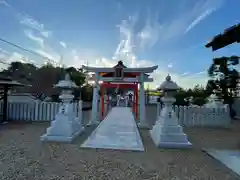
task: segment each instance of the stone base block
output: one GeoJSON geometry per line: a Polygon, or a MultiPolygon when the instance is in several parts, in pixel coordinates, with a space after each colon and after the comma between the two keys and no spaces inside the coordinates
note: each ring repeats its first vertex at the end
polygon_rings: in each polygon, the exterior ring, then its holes
{"type": "Polygon", "coordinates": [[[172,126],[163,126],[160,124],[156,124],[150,132],[151,137],[153,141],[157,147],[170,148],[187,148],[191,146],[192,145],[188,140],[187,135],[183,133],[182,128],[180,125],[172,126]]]}
{"type": "Polygon", "coordinates": [[[155,143],[157,147],[162,148],[177,149],[191,148],[192,146],[193,145],[189,142],[184,143],[170,142],[157,142],[159,143],[153,142],[155,143]]]}
{"type": "Polygon", "coordinates": [[[45,134],[42,136],[40,138],[41,141],[59,142],[63,142],[70,143],[78,136],[82,133],[83,133],[84,129],[84,127],[81,128],[71,136],[57,135],[59,136],[49,134],[45,134]]]}

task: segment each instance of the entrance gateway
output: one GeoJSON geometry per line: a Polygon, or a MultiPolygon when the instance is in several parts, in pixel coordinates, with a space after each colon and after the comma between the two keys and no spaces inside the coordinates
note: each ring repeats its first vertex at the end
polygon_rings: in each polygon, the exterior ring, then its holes
{"type": "Polygon", "coordinates": [[[82,68],[88,72],[92,72],[95,73],[95,79],[94,77],[95,85],[93,91],[92,112],[91,117],[90,124],[98,124],[99,122],[98,111],[98,107],[102,107],[101,108],[101,119],[105,118],[104,117],[104,104],[105,88],[129,88],[133,90],[133,102],[132,111],[139,122],[138,124],[140,127],[147,128],[148,126],[145,119],[145,99],[144,82],[153,82],[153,79],[149,77],[147,73],[151,73],[159,67],[157,66],[138,68],[129,68],[124,65],[122,61],[118,61],[117,65],[113,67],[98,67],[82,66],[82,68]],[[101,105],[99,106],[99,95],[99,91],[101,91],[101,105]],[[139,85],[139,91],[137,90],[139,85]]]}

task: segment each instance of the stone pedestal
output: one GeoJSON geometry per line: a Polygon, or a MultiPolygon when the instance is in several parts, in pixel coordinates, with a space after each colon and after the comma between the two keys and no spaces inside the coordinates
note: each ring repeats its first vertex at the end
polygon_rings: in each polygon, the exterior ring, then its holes
{"type": "Polygon", "coordinates": [[[47,130],[46,134],[44,134],[41,138],[42,141],[48,141],[67,142],[72,142],[72,140],[83,132],[84,128],[81,123],[81,119],[77,118],[79,117],[74,117],[74,115],[72,112],[68,112],[72,110],[73,109],[69,106],[72,106],[72,104],[67,104],[69,105],[63,105],[60,109],[59,113],[56,115],[55,120],[54,119],[51,123],[51,125],[47,130]]]}
{"type": "Polygon", "coordinates": [[[98,112],[99,106],[99,94],[98,90],[99,92],[97,85],[96,85],[93,90],[93,95],[92,106],[91,119],[89,123],[88,122],[87,126],[96,125],[98,125],[100,123],[99,118],[99,110],[98,112]]]}
{"type": "Polygon", "coordinates": [[[164,96],[162,100],[164,104],[164,108],[161,110],[160,115],[157,115],[157,120],[155,124],[150,132],[150,134],[154,143],[159,147],[170,148],[186,148],[191,146],[191,144],[188,140],[187,135],[183,133],[183,131],[182,127],[178,124],[178,120],[175,113],[172,108],[173,104],[175,101],[174,95],[177,90],[179,88],[177,84],[171,80],[171,76],[168,75],[165,81],[160,85],[159,89],[164,91],[164,96]]]}
{"type": "MultiPolygon", "coordinates": [[[[51,123],[51,125],[47,130],[46,134],[42,135],[40,139],[43,141],[48,141],[67,142],[72,142],[72,140],[83,132],[84,128],[82,125],[82,117],[76,117],[76,115],[73,111],[73,104],[71,103],[67,103],[65,102],[60,108],[60,109],[55,118],[51,123]]],[[[79,109],[79,111],[82,111],[82,109],[79,109]]]]}
{"type": "MultiPolygon", "coordinates": [[[[144,83],[142,82],[140,84],[140,95],[139,100],[140,98],[139,111],[139,120],[138,127],[144,129],[149,129],[149,125],[146,120],[146,109],[145,98],[144,83]]],[[[144,75],[142,72],[140,76],[141,82],[142,80],[143,82],[144,75]]]]}
{"type": "Polygon", "coordinates": [[[174,101],[174,98],[164,98],[163,100],[165,104],[165,106],[158,117],[157,121],[150,132],[152,139],[156,145],[156,146],[160,147],[169,148],[185,148],[191,146],[191,144],[188,140],[187,135],[183,133],[182,127],[178,124],[178,121],[174,111],[173,112],[172,105],[172,101],[174,101]]]}
{"type": "MultiPolygon", "coordinates": [[[[71,82],[68,76],[63,81],[58,84],[58,87],[66,88],[61,92],[63,93],[59,96],[61,100],[62,98],[63,104],[60,108],[58,113],[56,114],[55,119],[51,122],[51,126],[47,128],[47,133],[40,137],[41,142],[42,141],[47,141],[68,142],[72,142],[73,139],[77,136],[83,132],[84,128],[82,125],[82,120],[81,113],[78,113],[74,112],[73,103],[70,103],[74,97],[71,93],[73,92],[69,89],[74,87],[71,82]]],[[[79,104],[79,111],[82,111],[81,102],[79,104]]]]}

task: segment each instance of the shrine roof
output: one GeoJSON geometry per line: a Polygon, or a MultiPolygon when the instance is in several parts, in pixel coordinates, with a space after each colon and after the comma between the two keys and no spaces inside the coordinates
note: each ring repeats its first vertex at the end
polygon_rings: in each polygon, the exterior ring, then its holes
{"type": "MultiPolygon", "coordinates": [[[[108,74],[108,76],[112,76],[111,75],[110,73],[114,73],[115,72],[115,68],[124,68],[124,73],[129,73],[125,75],[130,75],[131,73],[131,77],[135,75],[136,76],[141,73],[143,72],[144,73],[150,73],[157,69],[159,67],[157,66],[148,67],[142,68],[129,68],[124,65],[122,61],[119,61],[118,64],[113,67],[109,68],[103,68],[105,67],[100,68],[94,67],[84,66],[83,64],[82,68],[89,72],[97,72],[101,74],[102,74],[102,77],[104,74],[108,74]]],[[[147,74],[144,75],[148,76],[147,74]]]]}
{"type": "Polygon", "coordinates": [[[210,42],[204,46],[208,48],[211,47],[213,51],[220,49],[233,43],[238,42],[239,44],[240,40],[240,35],[239,37],[240,31],[240,23],[238,24],[233,26],[225,30],[224,33],[219,34],[214,37],[210,42]]]}
{"type": "MultiPolygon", "coordinates": [[[[122,76],[127,77],[136,77],[140,75],[140,72],[124,72],[124,75],[122,76]]],[[[114,72],[102,72],[101,71],[100,76],[105,77],[114,77],[114,72]]],[[[122,61],[119,61],[118,64],[113,67],[114,68],[126,68],[128,67],[124,65],[122,61]]],[[[149,75],[145,73],[144,72],[144,76],[148,77],[149,75]]]]}

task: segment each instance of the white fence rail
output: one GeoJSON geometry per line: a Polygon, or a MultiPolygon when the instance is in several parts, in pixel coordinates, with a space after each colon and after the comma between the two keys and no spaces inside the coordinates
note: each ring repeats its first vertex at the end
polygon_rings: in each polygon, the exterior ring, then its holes
{"type": "MultiPolygon", "coordinates": [[[[219,127],[217,126],[225,127],[229,126],[231,122],[229,115],[229,108],[220,108],[214,109],[216,108],[197,107],[175,106],[174,108],[177,116],[179,120],[179,124],[185,126],[212,126],[219,127]]],[[[31,102],[8,102],[8,119],[13,120],[36,121],[50,121],[54,120],[55,116],[57,113],[61,104],[61,103],[50,102],[34,101],[31,102]]],[[[83,105],[79,105],[79,102],[73,103],[74,109],[76,116],[81,115],[78,109],[83,105]]],[[[158,114],[161,108],[158,103],[158,114]]],[[[0,103],[0,109],[2,109],[3,103],[0,103]]],[[[104,108],[107,110],[107,107],[104,108]]]]}
{"type": "MultiPolygon", "coordinates": [[[[174,106],[174,109],[180,125],[190,127],[196,126],[213,127],[228,127],[231,123],[231,119],[229,115],[229,109],[228,107],[218,108],[195,107],[188,106],[174,106]]],[[[159,114],[161,108],[158,104],[158,112],[159,114]]]]}
{"type": "MultiPolygon", "coordinates": [[[[8,119],[12,120],[16,120],[35,121],[50,121],[54,120],[55,116],[59,110],[59,108],[61,105],[61,103],[49,102],[35,101],[31,101],[33,102],[8,102],[8,119]]],[[[74,113],[75,111],[77,117],[78,113],[79,104],[78,102],[74,102],[76,103],[73,103],[74,109],[74,113]]],[[[2,101],[0,104],[0,109],[2,109],[3,105],[2,101]]]]}

